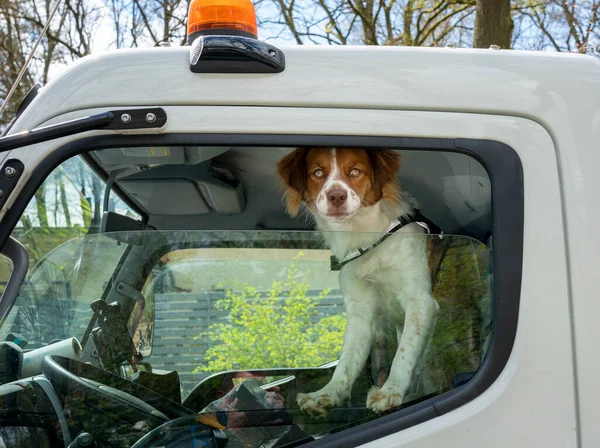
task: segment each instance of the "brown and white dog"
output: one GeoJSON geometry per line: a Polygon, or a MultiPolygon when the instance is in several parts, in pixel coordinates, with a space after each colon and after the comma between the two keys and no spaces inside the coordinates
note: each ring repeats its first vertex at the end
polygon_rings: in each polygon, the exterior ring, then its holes
{"type": "MultiPolygon", "coordinates": [[[[417,364],[427,345],[439,307],[433,298],[428,260],[426,238],[410,235],[400,237],[396,235],[387,239],[370,251],[344,265],[340,272],[340,285],[344,298],[347,316],[347,322],[341,356],[330,382],[319,391],[298,395],[297,400],[302,410],[314,416],[322,416],[331,408],[342,404],[348,399],[353,384],[365,365],[372,346],[383,329],[395,328],[398,336],[398,347],[387,379],[381,388],[375,386],[369,391],[366,405],[375,412],[382,412],[401,404],[405,397],[417,364]]],[[[399,217],[410,215],[414,210],[411,200],[399,188],[396,178],[400,156],[391,150],[372,150],[336,148],[298,148],[278,162],[278,173],[283,180],[288,214],[296,217],[303,204],[309,209],[334,256],[340,260],[359,248],[369,246],[381,238],[399,217]]],[[[416,223],[410,223],[396,231],[403,234],[423,233],[424,229],[416,223]]]]}

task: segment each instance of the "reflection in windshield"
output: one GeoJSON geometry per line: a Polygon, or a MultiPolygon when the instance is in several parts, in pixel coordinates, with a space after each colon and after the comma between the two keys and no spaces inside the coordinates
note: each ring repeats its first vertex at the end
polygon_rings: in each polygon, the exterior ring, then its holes
{"type": "MultiPolygon", "coordinates": [[[[249,369],[313,367],[337,360],[341,347],[345,325],[344,302],[339,286],[338,272],[331,269],[330,251],[323,249],[321,235],[311,232],[143,232],[140,245],[133,247],[121,269],[122,290],[108,294],[107,301],[133,302],[128,322],[134,345],[153,369],[160,371],[178,371],[184,390],[188,391],[205,378],[222,371],[249,369]],[[145,266],[154,258],[150,270],[145,266]]],[[[39,262],[28,277],[12,310],[0,329],[3,339],[11,332],[19,333],[33,348],[70,337],[82,338],[93,314],[90,304],[100,298],[111,280],[127,245],[120,241],[132,241],[130,233],[89,235],[64,243],[39,262]]],[[[429,373],[431,384],[422,386],[426,390],[451,387],[476,371],[490,326],[489,295],[490,266],[488,247],[470,238],[445,236],[448,246],[433,294],[443,310],[436,324],[431,355],[436,362],[429,373]]],[[[394,238],[431,238],[435,237],[394,235],[394,238]]],[[[393,337],[385,343],[393,346],[393,337]]]]}
{"type": "MultiPolygon", "coordinates": [[[[33,267],[21,289],[13,308],[0,329],[0,337],[5,338],[9,332],[17,332],[26,340],[29,348],[41,347],[53,341],[73,337],[81,338],[89,322],[92,313],[90,303],[101,297],[105,286],[113,273],[126,247],[115,240],[99,234],[95,234],[72,239],[60,245],[50,252],[33,267]]],[[[44,239],[44,232],[40,231],[35,238],[44,239]]]]}
{"type": "MultiPolygon", "coordinates": [[[[314,391],[328,383],[340,355],[346,323],[344,299],[330,251],[323,248],[322,235],[315,232],[218,231],[155,232],[99,234],[75,238],[54,249],[32,269],[0,331],[2,339],[17,333],[28,349],[44,346],[54,341],[75,337],[85,346],[82,360],[112,373],[117,373],[195,411],[238,412],[233,399],[218,401],[246,383],[239,378],[268,379],[267,393],[272,390],[284,409],[294,406],[297,393],[314,391]]],[[[488,247],[468,237],[404,234],[393,234],[386,243],[402,238],[425,238],[439,250],[439,266],[433,282],[433,295],[440,309],[426,353],[422,357],[405,403],[452,389],[468,381],[478,369],[485,353],[492,322],[490,302],[491,265],[488,247]]],[[[346,413],[341,421],[368,418],[364,406],[369,388],[385,380],[398,342],[395,331],[386,332],[354,386],[349,404],[357,415],[351,418],[346,413]]],[[[294,422],[311,418],[298,410],[294,422]]],[[[252,396],[243,402],[254,403],[252,396]]]]}

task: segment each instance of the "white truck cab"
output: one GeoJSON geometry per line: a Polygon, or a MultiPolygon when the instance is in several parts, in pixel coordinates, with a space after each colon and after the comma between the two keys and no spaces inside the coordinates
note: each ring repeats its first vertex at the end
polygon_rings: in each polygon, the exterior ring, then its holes
{"type": "Polygon", "coordinates": [[[600,175],[600,59],[590,55],[446,48],[273,46],[256,39],[254,29],[211,24],[194,28],[189,46],[112,51],[80,60],[55,79],[30,94],[0,142],[0,248],[10,263],[0,265],[5,284],[0,302],[0,437],[6,446],[192,446],[199,439],[208,446],[428,447],[598,447],[600,438],[595,399],[600,396],[596,278],[600,257],[600,175]],[[304,414],[295,402],[296,393],[313,391],[331,377],[343,339],[344,306],[337,273],[310,219],[287,216],[275,164],[296,147],[392,149],[403,155],[397,181],[418,200],[422,212],[439,226],[448,245],[433,292],[441,308],[428,356],[409,396],[400,407],[377,415],[364,406],[364,392],[378,382],[376,356],[372,356],[348,403],[319,419],[304,414]],[[275,390],[286,404],[280,415],[267,405],[264,393],[275,390]],[[234,416],[244,415],[245,424],[235,425],[234,416]],[[309,314],[292,313],[289,304],[309,314]],[[238,379],[257,378],[253,386],[238,379]]]}

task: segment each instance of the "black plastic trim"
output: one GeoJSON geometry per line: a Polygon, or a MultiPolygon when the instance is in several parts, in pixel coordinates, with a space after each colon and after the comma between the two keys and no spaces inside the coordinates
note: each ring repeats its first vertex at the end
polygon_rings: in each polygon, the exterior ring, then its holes
{"type": "Polygon", "coordinates": [[[519,302],[521,289],[523,256],[524,198],[523,179],[522,163],[510,146],[497,142],[468,139],[455,139],[456,148],[479,156],[490,177],[492,189],[493,242],[492,261],[494,281],[492,308],[493,321],[492,326],[492,336],[487,358],[473,378],[468,383],[470,393],[454,394],[445,399],[437,400],[434,406],[439,414],[443,414],[470,401],[489,387],[489,377],[498,375],[504,367],[511,353],[517,329],[519,302]]]}
{"type": "Polygon", "coordinates": [[[29,91],[18,106],[15,116],[14,116],[0,135],[0,137],[6,136],[16,121],[22,114],[37,95],[42,86],[40,83],[36,83],[29,91]]]}
{"type": "Polygon", "coordinates": [[[285,57],[282,51],[272,45],[252,38],[228,35],[212,35],[210,36],[199,36],[192,44],[190,50],[190,70],[194,73],[279,73],[285,70],[285,57]]]}
{"type": "Polygon", "coordinates": [[[36,83],[29,91],[18,106],[16,115],[17,117],[21,115],[31,103],[35,98],[39,92],[42,86],[42,83],[36,83]]]}
{"type": "Polygon", "coordinates": [[[511,147],[494,141],[467,139],[442,139],[391,137],[234,134],[160,134],[156,135],[111,135],[82,138],[58,148],[33,170],[31,177],[11,208],[7,212],[0,230],[0,245],[5,242],[38,187],[49,173],[65,159],[89,149],[96,150],[115,147],[158,145],[258,146],[269,147],[324,146],[378,148],[392,148],[402,150],[422,149],[426,150],[456,152],[468,155],[479,161],[489,174],[492,188],[492,204],[494,241],[493,260],[493,305],[495,314],[492,329],[493,337],[488,353],[479,370],[469,382],[453,390],[371,421],[318,440],[307,445],[313,447],[354,447],[392,434],[456,409],[481,395],[499,376],[507,362],[514,343],[518,319],[523,262],[524,190],[522,164],[517,154],[511,147]]]}

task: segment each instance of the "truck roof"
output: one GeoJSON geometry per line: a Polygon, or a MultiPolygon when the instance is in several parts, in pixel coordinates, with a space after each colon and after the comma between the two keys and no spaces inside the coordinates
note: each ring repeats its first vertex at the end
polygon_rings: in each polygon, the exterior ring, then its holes
{"type": "Polygon", "coordinates": [[[466,112],[514,115],[542,121],[548,120],[558,105],[588,109],[593,114],[600,103],[600,58],[586,55],[542,52],[441,48],[350,46],[288,46],[279,48],[285,53],[286,69],[280,74],[199,74],[189,71],[189,47],[163,47],[144,49],[117,50],[83,58],[45,86],[12,128],[10,133],[31,129],[59,115],[79,110],[102,107],[235,105],[322,108],[356,108],[466,112]]]}

